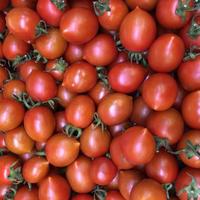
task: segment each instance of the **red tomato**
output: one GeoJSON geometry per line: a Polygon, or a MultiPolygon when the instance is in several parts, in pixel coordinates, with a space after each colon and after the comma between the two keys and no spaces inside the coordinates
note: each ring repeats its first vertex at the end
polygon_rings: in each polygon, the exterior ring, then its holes
{"type": "Polygon", "coordinates": [[[66,179],[65,180],[62,176],[56,175],[49,175],[49,176],[42,180],[42,181],[39,186],[39,199],[44,200],[54,199],[55,200],[69,200],[70,198],[70,190],[71,190],[69,185],[66,179]]]}
{"type": "Polygon", "coordinates": [[[9,185],[0,185],[0,198],[1,200],[5,199],[5,197],[7,193],[9,190],[9,185]]]}
{"type": "Polygon", "coordinates": [[[7,8],[7,7],[9,4],[10,0],[0,0],[0,10],[2,11],[7,8]]]}
{"type": "Polygon", "coordinates": [[[137,7],[138,6],[143,9],[149,11],[155,8],[156,4],[157,4],[158,0],[126,0],[126,2],[131,9],[133,9],[137,7]]]}
{"type": "Polygon", "coordinates": [[[5,18],[5,14],[4,13],[0,11],[0,31],[2,34],[5,30],[6,24],[5,18]]]}
{"type": "Polygon", "coordinates": [[[0,149],[5,148],[6,148],[5,139],[6,134],[5,134],[2,132],[0,132],[0,149]]]}
{"type": "Polygon", "coordinates": [[[66,124],[67,126],[67,122],[65,116],[65,112],[63,111],[57,111],[59,112],[55,112],[56,127],[56,132],[62,132],[63,129],[66,124]]]}
{"type": "Polygon", "coordinates": [[[113,190],[118,189],[119,173],[119,170],[116,175],[112,180],[106,187],[107,188],[110,190],[113,190]]]}
{"type": "Polygon", "coordinates": [[[182,106],[182,114],[185,121],[187,125],[188,125],[192,128],[196,129],[200,129],[200,111],[199,113],[200,107],[200,90],[197,90],[197,91],[189,93],[190,94],[186,95],[183,101],[182,106]]]}
{"type": "Polygon", "coordinates": [[[93,38],[96,34],[98,30],[98,22],[97,18],[94,13],[90,10],[85,8],[77,7],[78,8],[73,8],[65,12],[61,19],[60,24],[60,29],[62,34],[66,41],[77,44],[83,44],[87,42],[93,38]]]}
{"type": "Polygon", "coordinates": [[[78,194],[75,196],[73,196],[71,200],[93,200],[93,197],[91,195],[87,194],[78,194]]]}
{"type": "Polygon", "coordinates": [[[83,59],[90,63],[91,64],[97,66],[105,66],[113,62],[117,55],[117,51],[116,46],[114,40],[110,35],[106,34],[102,33],[104,34],[99,34],[86,44],[83,48],[83,59]]]}
{"type": "Polygon", "coordinates": [[[175,101],[176,99],[177,94],[177,90],[178,90],[176,81],[169,75],[164,73],[157,73],[152,75],[151,75],[148,79],[144,81],[142,88],[142,97],[149,107],[157,111],[162,111],[167,109],[171,107],[175,101]]]}
{"type": "Polygon", "coordinates": [[[130,93],[136,91],[139,87],[145,78],[146,74],[146,70],[140,65],[135,63],[125,62],[114,65],[110,70],[108,76],[110,86],[111,84],[112,89],[118,92],[126,93],[130,93]]]}
{"type": "Polygon", "coordinates": [[[81,7],[82,8],[87,8],[93,10],[93,4],[92,0],[68,0],[68,2],[71,8],[81,7]]]}
{"type": "Polygon", "coordinates": [[[104,200],[125,200],[122,196],[118,191],[108,191],[106,197],[106,199],[104,200]]]}
{"type": "Polygon", "coordinates": [[[122,63],[128,61],[128,56],[127,52],[121,51],[123,52],[118,52],[118,54],[116,58],[109,66],[110,69],[114,66],[119,63],[122,63]]]}
{"type": "Polygon", "coordinates": [[[37,1],[38,0],[11,0],[12,7],[24,7],[35,8],[37,1]]]}
{"type": "Polygon", "coordinates": [[[181,62],[183,58],[185,51],[184,43],[183,42],[181,38],[174,34],[170,33],[166,34],[164,34],[157,38],[152,45],[149,50],[148,55],[148,61],[150,66],[154,71],[159,72],[170,72],[176,69],[181,62]]]}
{"type": "Polygon", "coordinates": [[[3,67],[0,67],[0,89],[4,84],[4,83],[9,77],[8,78],[8,73],[7,68],[3,67]]]}
{"type": "Polygon", "coordinates": [[[139,126],[135,126],[128,129],[122,134],[121,139],[121,147],[125,157],[129,162],[135,165],[145,164],[149,162],[153,157],[155,153],[156,149],[156,145],[152,134],[149,131],[149,130],[143,127],[139,126]],[[136,155],[141,155],[139,156],[136,155]]]}
{"type": "Polygon", "coordinates": [[[27,186],[24,186],[20,187],[17,191],[15,195],[14,200],[39,200],[38,195],[38,189],[33,187],[34,188],[29,189],[27,186]]]}
{"type": "Polygon", "coordinates": [[[53,112],[47,107],[42,106],[38,106],[31,109],[26,112],[24,118],[24,126],[27,133],[34,141],[42,142],[47,140],[53,133],[55,128],[55,118],[53,112]]]}
{"type": "Polygon", "coordinates": [[[119,34],[121,42],[124,47],[130,51],[134,51],[138,52],[147,50],[150,46],[154,40],[156,35],[156,25],[154,20],[152,16],[147,12],[138,7],[133,10],[134,11],[129,12],[121,23],[120,30],[119,34]]]}

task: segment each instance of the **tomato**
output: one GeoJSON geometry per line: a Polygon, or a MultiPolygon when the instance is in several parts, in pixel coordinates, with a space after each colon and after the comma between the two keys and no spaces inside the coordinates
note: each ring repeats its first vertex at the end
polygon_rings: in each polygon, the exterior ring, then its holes
{"type": "Polygon", "coordinates": [[[45,149],[46,155],[46,157],[50,164],[57,167],[64,167],[72,163],[77,157],[79,153],[79,150],[80,144],[75,138],[69,137],[63,134],[59,133],[52,136],[50,138],[47,142],[45,149]]]}
{"type": "Polygon", "coordinates": [[[119,190],[121,194],[125,199],[129,199],[130,197],[131,192],[133,187],[135,187],[137,183],[139,183],[143,178],[143,176],[141,172],[137,170],[133,169],[133,170],[120,171],[119,174],[119,190]]]}
{"type": "Polygon", "coordinates": [[[83,93],[88,91],[94,87],[96,83],[97,79],[97,72],[95,68],[95,67],[88,63],[83,61],[78,62],[74,63],[67,68],[64,74],[64,78],[62,83],[62,87],[63,86],[70,91],[76,93],[83,93]]]}
{"type": "Polygon", "coordinates": [[[78,194],[75,196],[73,196],[71,200],[93,200],[93,197],[91,195],[87,194],[78,194]]]}
{"type": "Polygon", "coordinates": [[[0,177],[1,177],[0,181],[0,185],[12,185],[12,181],[11,180],[10,181],[8,177],[10,174],[10,168],[17,160],[18,159],[14,156],[8,155],[4,155],[0,157],[0,177]]]}
{"type": "Polygon", "coordinates": [[[122,63],[128,61],[128,56],[127,52],[121,51],[123,52],[118,52],[118,54],[116,58],[109,66],[110,69],[114,66],[119,63],[122,63]]]}
{"type": "Polygon", "coordinates": [[[47,140],[53,133],[55,128],[55,118],[52,111],[47,107],[43,106],[39,106],[31,109],[26,112],[24,118],[24,126],[27,133],[34,141],[42,142],[47,140]]]}
{"type": "Polygon", "coordinates": [[[104,123],[109,126],[118,124],[123,122],[126,121],[129,117],[132,111],[132,97],[124,94],[122,93],[113,93],[106,95],[99,104],[98,107],[98,112],[99,116],[104,123]]]}
{"type": "Polygon", "coordinates": [[[11,0],[12,7],[24,7],[35,8],[37,1],[38,0],[11,0]]]}
{"type": "Polygon", "coordinates": [[[39,52],[42,56],[48,59],[54,59],[58,58],[63,55],[63,54],[65,51],[67,44],[67,43],[62,36],[59,30],[60,29],[51,28],[53,29],[49,29],[47,34],[43,35],[36,39],[35,43],[35,47],[39,52]]]}
{"type": "Polygon", "coordinates": [[[6,98],[13,98],[15,96],[19,96],[24,92],[26,91],[26,87],[24,82],[20,80],[16,80],[18,79],[14,80],[14,79],[12,80],[11,80],[4,84],[2,89],[3,91],[3,97],[6,98]]]}
{"type": "Polygon", "coordinates": [[[173,106],[177,109],[180,110],[183,100],[186,94],[186,92],[180,84],[178,84],[178,91],[176,99],[173,106]]]}
{"type": "Polygon", "coordinates": [[[24,118],[25,109],[24,108],[21,103],[18,102],[13,99],[2,98],[1,100],[0,98],[0,131],[9,131],[19,126],[22,122],[24,118]]]}
{"type": "Polygon", "coordinates": [[[192,12],[183,9],[185,8],[178,5],[181,4],[182,4],[182,6],[186,5],[193,6],[193,0],[186,1],[184,0],[168,0],[162,1],[164,0],[159,0],[156,9],[156,17],[159,23],[164,27],[170,29],[178,29],[184,26],[190,19],[192,15],[192,12]],[[184,15],[182,17],[177,13],[178,11],[183,12],[180,14],[184,15]]]}
{"type": "Polygon", "coordinates": [[[83,59],[90,63],[90,64],[98,66],[105,66],[111,63],[115,59],[117,55],[117,51],[116,46],[114,40],[110,35],[102,33],[103,34],[99,34],[86,44],[84,45],[83,50],[83,59]]]}
{"type": "Polygon", "coordinates": [[[0,185],[0,199],[3,200],[4,199],[6,194],[9,190],[9,186],[7,185],[0,185]]]}
{"type": "Polygon", "coordinates": [[[125,200],[122,196],[118,191],[108,191],[106,197],[106,199],[104,200],[125,200]]]}
{"type": "Polygon", "coordinates": [[[71,8],[79,7],[83,8],[87,8],[93,10],[93,5],[92,0],[68,0],[68,2],[71,8]]]}
{"type": "Polygon", "coordinates": [[[27,7],[18,7],[10,10],[6,16],[6,24],[10,32],[20,39],[21,39],[27,42],[31,42],[34,41],[38,33],[38,30],[37,25],[39,24],[40,20],[40,18],[38,14],[33,10],[27,7]]]}
{"type": "Polygon", "coordinates": [[[40,151],[45,149],[45,148],[47,141],[43,142],[35,142],[35,146],[36,150],[40,151]]]}
{"type": "Polygon", "coordinates": [[[5,139],[6,134],[5,134],[2,132],[0,132],[0,150],[2,148],[6,148],[5,139]]]}
{"type": "Polygon", "coordinates": [[[47,101],[55,97],[57,93],[57,88],[56,83],[52,76],[49,73],[38,70],[34,70],[28,77],[26,81],[26,88],[27,92],[33,100],[38,101],[47,101]]]}
{"type": "Polygon", "coordinates": [[[43,67],[41,63],[36,63],[36,62],[32,60],[28,60],[30,61],[27,61],[17,66],[17,71],[18,69],[19,76],[21,80],[26,81],[28,77],[32,72],[32,71],[37,70],[38,70],[42,71],[42,67],[43,67]]]}
{"type": "Polygon", "coordinates": [[[112,180],[106,187],[107,189],[112,190],[118,189],[119,175],[119,170],[116,175],[112,180]]]}
{"type": "Polygon", "coordinates": [[[16,36],[12,34],[8,34],[4,40],[3,43],[2,51],[3,49],[3,55],[4,55],[6,59],[10,60],[14,60],[17,56],[22,56],[27,53],[28,53],[28,52],[30,48],[29,44],[28,44],[22,40],[17,38],[16,36]]]}
{"type": "Polygon", "coordinates": [[[200,129],[200,111],[199,113],[200,105],[200,90],[199,90],[192,92],[185,96],[185,97],[182,104],[182,114],[185,121],[187,125],[188,125],[192,128],[196,129],[200,129]]]}
{"type": "Polygon", "coordinates": [[[137,7],[138,6],[143,9],[149,11],[154,9],[158,1],[159,0],[126,0],[126,2],[131,9],[133,9],[137,7]]]}
{"type": "Polygon", "coordinates": [[[92,161],[88,158],[84,156],[79,156],[74,162],[67,167],[66,172],[66,176],[73,190],[74,191],[78,193],[86,193],[91,192],[95,185],[91,178],[90,174],[91,170],[91,165],[92,161]]]}
{"type": "Polygon", "coordinates": [[[124,17],[127,15],[128,11],[128,9],[126,3],[122,0],[110,0],[108,4],[108,6],[110,9],[110,11],[107,11],[102,14],[101,16],[101,13],[98,17],[99,22],[102,27],[107,30],[118,30],[124,17]]]}
{"type": "Polygon", "coordinates": [[[66,9],[66,0],[62,1],[58,1],[44,0],[38,0],[37,2],[37,6],[36,6],[38,14],[42,17],[41,18],[45,20],[49,25],[54,26],[59,26],[59,23],[63,14],[66,9]]]}
{"type": "Polygon", "coordinates": [[[17,191],[15,195],[14,200],[39,200],[38,195],[38,189],[34,187],[30,189],[26,186],[21,186],[23,187],[20,187],[17,191]]]}
{"type": "Polygon", "coordinates": [[[87,42],[93,38],[96,34],[98,30],[98,22],[97,18],[94,13],[90,10],[86,8],[76,7],[78,8],[73,8],[65,12],[61,19],[60,24],[60,29],[62,34],[66,41],[77,44],[83,44],[87,42]]]}
{"type": "Polygon", "coordinates": [[[8,73],[7,68],[3,67],[0,67],[0,89],[4,84],[4,83],[8,78],[8,73]]]}
{"type": "Polygon", "coordinates": [[[148,200],[167,200],[166,194],[164,189],[163,188],[161,184],[160,184],[156,181],[152,179],[144,179],[138,183],[135,187],[133,187],[130,198],[130,200],[139,200],[143,199],[148,200]]]}
{"type": "Polygon", "coordinates": [[[56,132],[62,132],[62,131],[64,127],[67,123],[65,116],[65,112],[63,111],[59,111],[54,113],[55,114],[56,126],[56,130],[55,128],[56,132]]]}
{"type": "Polygon", "coordinates": [[[199,190],[200,186],[200,170],[198,169],[189,168],[185,168],[181,170],[176,180],[175,185],[176,193],[179,199],[182,200],[187,200],[188,198],[192,199],[195,199],[200,200],[200,194],[199,190]],[[189,187],[188,190],[184,190],[188,188],[186,187],[189,187]]]}
{"type": "Polygon", "coordinates": [[[188,141],[189,142],[194,146],[199,145],[200,139],[200,131],[196,130],[191,130],[187,132],[182,136],[182,137],[177,146],[178,151],[180,151],[180,152],[179,156],[183,163],[188,166],[191,167],[196,168],[200,168],[200,160],[199,156],[195,155],[196,151],[198,154],[198,150],[197,148],[195,152],[193,152],[190,145],[188,145],[188,141]],[[185,150],[183,151],[181,153],[181,150],[185,150]]]}
{"type": "Polygon", "coordinates": [[[183,58],[185,51],[184,43],[180,37],[176,35],[171,33],[167,33],[162,35],[155,40],[149,50],[148,55],[148,62],[150,66],[154,71],[159,72],[170,72],[176,69],[181,62],[183,58]]]}
{"type": "Polygon", "coordinates": [[[95,105],[93,101],[89,96],[83,95],[78,95],[71,100],[68,106],[65,110],[65,112],[66,118],[68,123],[73,125],[73,126],[81,128],[85,128],[89,126],[91,124],[95,110],[95,105]]]}
{"type": "Polygon", "coordinates": [[[167,109],[171,107],[175,101],[176,99],[177,94],[177,90],[178,90],[176,81],[169,75],[164,73],[158,73],[151,75],[149,78],[144,81],[142,89],[142,96],[147,105],[154,110],[158,111],[162,111],[167,109]]]}
{"type": "Polygon", "coordinates": [[[183,88],[188,91],[192,91],[200,89],[200,76],[199,78],[200,70],[200,56],[197,56],[195,59],[184,62],[182,62],[177,71],[178,77],[183,88]]]}
{"type": "Polygon", "coordinates": [[[65,60],[71,64],[75,62],[81,61],[83,56],[83,45],[78,45],[69,43],[65,51],[64,56],[65,60]]]}
{"type": "Polygon", "coordinates": [[[118,92],[126,93],[130,93],[136,91],[141,84],[145,78],[146,74],[146,70],[140,65],[135,63],[125,62],[121,63],[120,63],[113,66],[108,75],[109,83],[111,85],[112,89],[118,92]]]}
{"type": "Polygon", "coordinates": [[[99,185],[105,185],[109,184],[116,175],[117,173],[117,169],[116,167],[111,160],[105,157],[97,157],[99,158],[95,158],[92,162],[90,171],[91,177],[94,182],[95,183],[99,185]]]}
{"type": "Polygon", "coordinates": [[[69,200],[70,198],[70,190],[71,190],[69,185],[66,179],[59,175],[49,175],[49,176],[42,180],[39,186],[39,199],[44,200],[51,200],[49,199],[58,200],[69,200]]]}
{"type": "Polygon", "coordinates": [[[0,11],[0,32],[3,33],[4,32],[6,27],[5,14],[4,13],[0,11]]]}
{"type": "Polygon", "coordinates": [[[138,52],[147,50],[150,46],[154,40],[156,35],[156,25],[154,20],[152,16],[147,12],[137,7],[132,11],[127,14],[121,24],[120,28],[119,37],[120,35],[120,40],[123,46],[130,51],[134,51],[138,52]]]}
{"type": "Polygon", "coordinates": [[[166,139],[167,139],[170,144],[175,144],[179,141],[183,134],[184,128],[184,123],[183,119],[181,115],[178,111],[173,108],[170,108],[170,109],[163,111],[155,111],[151,113],[147,119],[147,127],[152,133],[161,138],[166,139]]]}
{"type": "Polygon", "coordinates": [[[0,10],[2,11],[7,8],[7,7],[9,4],[10,0],[0,0],[0,10]]]}

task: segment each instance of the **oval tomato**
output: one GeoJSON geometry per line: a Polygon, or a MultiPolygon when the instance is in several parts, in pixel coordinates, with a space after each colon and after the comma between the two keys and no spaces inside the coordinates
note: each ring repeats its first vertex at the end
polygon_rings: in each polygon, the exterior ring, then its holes
{"type": "Polygon", "coordinates": [[[37,1],[38,0],[11,0],[12,7],[24,7],[35,8],[37,1]]]}
{"type": "Polygon", "coordinates": [[[38,195],[38,189],[34,187],[30,189],[26,186],[21,186],[23,187],[20,187],[17,191],[15,195],[14,200],[39,200],[38,195]]]}
{"type": "Polygon", "coordinates": [[[108,191],[106,197],[106,199],[104,200],[125,200],[120,193],[121,192],[115,191],[108,191]]]}
{"type": "Polygon", "coordinates": [[[62,132],[65,125],[67,125],[67,121],[65,117],[65,112],[63,111],[58,111],[56,112],[55,113],[56,127],[56,129],[55,127],[56,132],[62,132]]]}

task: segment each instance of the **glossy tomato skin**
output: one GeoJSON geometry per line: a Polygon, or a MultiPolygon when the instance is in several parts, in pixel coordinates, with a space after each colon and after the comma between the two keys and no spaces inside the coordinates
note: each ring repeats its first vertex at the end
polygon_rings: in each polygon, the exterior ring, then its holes
{"type": "Polygon", "coordinates": [[[35,48],[39,51],[42,56],[48,59],[54,59],[58,58],[63,55],[67,46],[67,42],[65,41],[60,32],[59,29],[53,28],[49,30],[48,29],[48,33],[40,36],[40,37],[36,39],[35,44],[35,48]]]}
{"type": "MultiPolygon", "coordinates": [[[[191,130],[187,132],[182,136],[182,137],[177,146],[177,150],[181,150],[187,147],[187,142],[190,141],[194,146],[199,144],[200,140],[200,131],[198,130],[191,130]]],[[[187,153],[183,152],[180,152],[179,156],[182,162],[187,166],[194,168],[200,168],[200,161],[199,157],[194,155],[190,158],[191,157],[188,157],[187,153]]]]}
{"type": "Polygon", "coordinates": [[[177,84],[174,78],[169,75],[165,73],[157,73],[152,75],[149,78],[144,81],[142,88],[142,96],[147,105],[154,110],[158,111],[162,111],[167,109],[171,107],[175,101],[177,94],[177,89],[178,91],[177,84]]]}
{"type": "Polygon", "coordinates": [[[72,200],[93,200],[93,197],[91,195],[87,194],[78,194],[74,196],[73,195],[72,200]]]}
{"type": "Polygon", "coordinates": [[[38,101],[47,101],[55,97],[57,93],[57,88],[56,83],[52,76],[47,72],[42,71],[38,70],[34,70],[28,77],[26,81],[26,88],[27,92],[33,100],[38,101]]]}
{"type": "MultiPolygon", "coordinates": [[[[190,19],[192,15],[192,13],[187,11],[183,11],[184,13],[185,17],[184,21],[177,13],[176,15],[176,9],[178,8],[179,0],[167,0],[165,1],[159,0],[156,9],[156,17],[159,23],[164,27],[170,29],[178,29],[184,26],[190,19]]],[[[192,6],[194,1],[190,0],[189,3],[190,6],[192,6]]],[[[181,0],[182,3],[186,3],[186,1],[185,0],[181,0]]]]}
{"type": "Polygon", "coordinates": [[[112,67],[119,63],[122,63],[128,61],[128,56],[127,52],[121,51],[123,52],[118,52],[118,54],[115,60],[109,65],[109,69],[112,69],[112,67]]]}
{"type": "Polygon", "coordinates": [[[90,174],[91,170],[91,166],[92,160],[84,156],[79,156],[72,164],[67,167],[66,172],[66,176],[73,190],[74,191],[78,193],[87,193],[91,191],[95,187],[95,183],[92,180],[90,174]]]}
{"type": "Polygon", "coordinates": [[[81,128],[85,128],[89,126],[91,124],[95,110],[95,105],[93,101],[89,96],[83,95],[78,95],[72,99],[65,111],[66,118],[68,123],[73,125],[73,126],[81,128]]]}
{"type": "Polygon", "coordinates": [[[14,200],[39,200],[38,195],[38,188],[32,187],[34,188],[29,189],[27,186],[23,186],[18,189],[14,198],[14,200]]]}
{"type": "Polygon", "coordinates": [[[9,189],[9,186],[7,185],[0,185],[0,199],[3,200],[5,196],[9,189]]]}
{"type": "Polygon", "coordinates": [[[200,75],[199,77],[200,69],[200,56],[195,57],[197,58],[184,62],[182,62],[178,69],[177,73],[178,75],[179,80],[183,88],[188,91],[194,91],[200,89],[200,75]]]}
{"type": "Polygon", "coordinates": [[[84,61],[82,61],[74,63],[67,68],[64,74],[64,78],[62,83],[62,87],[63,86],[70,91],[76,93],[83,93],[88,91],[94,87],[96,83],[97,79],[97,73],[96,68],[92,65],[84,61]]]}
{"type": "Polygon", "coordinates": [[[118,30],[124,17],[126,16],[128,12],[128,8],[126,4],[123,0],[110,0],[108,5],[110,9],[110,11],[107,11],[103,13],[103,15],[98,16],[98,19],[101,26],[105,29],[110,31],[113,30],[118,30]]]}
{"type": "Polygon", "coordinates": [[[56,127],[56,132],[62,132],[65,125],[67,125],[67,122],[65,116],[65,112],[63,111],[58,111],[56,112],[55,113],[56,127]]]}
{"type": "Polygon", "coordinates": [[[131,164],[136,165],[145,164],[149,162],[153,157],[155,153],[156,149],[155,150],[156,146],[153,136],[150,131],[146,128],[139,126],[136,126],[129,128],[122,134],[121,139],[121,147],[125,157],[131,164]]]}
{"type": "Polygon", "coordinates": [[[156,25],[154,20],[152,16],[147,12],[137,7],[132,11],[127,14],[121,24],[120,28],[119,37],[120,35],[120,40],[123,46],[130,51],[134,51],[138,52],[147,50],[150,46],[155,38],[156,34],[156,25]],[[143,24],[143,26],[140,25],[143,24]]]}
{"type": "Polygon", "coordinates": [[[125,200],[120,193],[121,192],[116,191],[112,190],[114,191],[108,191],[106,197],[106,199],[104,200],[125,200]]]}
{"type": "Polygon", "coordinates": [[[50,175],[44,179],[43,180],[40,184],[39,189],[39,199],[44,200],[68,200],[70,199],[70,195],[71,191],[70,187],[66,179],[59,175],[50,175]]]}
{"type": "Polygon", "coordinates": [[[127,5],[132,9],[136,8],[138,6],[143,9],[149,11],[155,8],[156,4],[157,4],[158,0],[126,0],[127,5]]]}
{"type": "Polygon", "coordinates": [[[178,67],[182,60],[185,52],[185,49],[184,44],[181,38],[175,34],[169,33],[162,35],[155,40],[151,46],[148,53],[148,62],[150,66],[154,71],[159,72],[170,72],[174,70],[178,67]]]}
{"type": "Polygon", "coordinates": [[[116,46],[114,40],[110,35],[102,33],[97,35],[90,41],[86,44],[85,45],[83,49],[83,59],[90,63],[91,64],[97,66],[105,66],[111,63],[115,59],[117,55],[117,51],[116,46]]]}
{"type": "Polygon", "coordinates": [[[48,161],[44,158],[43,157],[35,156],[26,161],[25,162],[22,168],[22,173],[25,180],[26,181],[29,183],[38,183],[44,179],[47,175],[49,171],[49,165],[48,161]]]}
{"type": "Polygon", "coordinates": [[[9,79],[8,78],[8,72],[6,68],[2,67],[0,67],[0,89],[4,84],[5,80],[9,79]]]}
{"type": "Polygon", "coordinates": [[[52,111],[47,107],[43,106],[39,106],[31,109],[26,112],[24,118],[24,126],[27,133],[33,140],[39,142],[43,142],[47,140],[53,133],[55,128],[55,118],[52,111]]]}
{"type": "Polygon", "coordinates": [[[166,139],[168,140],[169,144],[176,144],[181,138],[183,134],[184,128],[184,123],[183,119],[181,115],[178,111],[173,108],[170,108],[170,109],[163,111],[155,111],[151,113],[147,119],[147,128],[155,135],[161,138],[166,139]]]}
{"type": "Polygon", "coordinates": [[[4,31],[6,26],[5,15],[4,13],[0,11],[0,32],[3,32],[4,31]]]}
{"type": "Polygon", "coordinates": [[[0,131],[9,131],[13,129],[18,127],[22,122],[24,117],[25,110],[22,104],[18,102],[13,99],[2,98],[1,100],[0,98],[0,131]]]}
{"type": "Polygon", "coordinates": [[[200,90],[199,90],[192,92],[185,96],[185,97],[182,104],[182,114],[185,121],[187,125],[188,125],[192,128],[196,129],[200,129],[200,114],[199,110],[200,106],[200,90]]]}
{"type": "Polygon", "coordinates": [[[144,179],[138,183],[132,190],[130,198],[130,200],[139,200],[143,198],[143,199],[148,200],[167,200],[167,198],[166,193],[161,184],[160,184],[156,181],[152,179],[144,179]]]}
{"type": "Polygon", "coordinates": [[[73,8],[65,12],[61,19],[60,24],[60,29],[62,34],[66,41],[76,44],[83,44],[87,42],[93,38],[96,34],[98,30],[98,22],[97,18],[93,12],[90,9],[78,7],[77,8],[73,8]]]}
{"type": "Polygon", "coordinates": [[[106,95],[99,104],[98,107],[98,112],[99,116],[104,123],[109,126],[118,124],[123,122],[127,120],[129,117],[131,113],[132,109],[132,97],[124,94],[122,93],[112,93],[107,95],[106,95]]]}
{"type": "MultiPolygon", "coordinates": [[[[43,19],[50,25],[53,26],[59,26],[59,23],[63,14],[66,9],[66,5],[64,9],[60,9],[50,0],[38,0],[36,8],[38,13],[41,17],[43,19]]],[[[66,4],[66,1],[63,2],[66,4]]]]}
{"type": "Polygon", "coordinates": [[[106,187],[107,189],[112,190],[117,190],[118,188],[119,174],[119,170],[116,175],[112,180],[106,187]]]}
{"type": "Polygon", "coordinates": [[[120,63],[113,66],[108,75],[109,83],[111,85],[112,89],[118,92],[126,93],[130,93],[136,91],[141,84],[145,78],[146,74],[146,70],[140,65],[135,63],[125,62],[124,63],[120,63]]]}
{"type": "Polygon", "coordinates": [[[85,8],[93,10],[93,5],[92,0],[68,0],[68,1],[70,8],[74,8],[78,7],[85,8]]]}

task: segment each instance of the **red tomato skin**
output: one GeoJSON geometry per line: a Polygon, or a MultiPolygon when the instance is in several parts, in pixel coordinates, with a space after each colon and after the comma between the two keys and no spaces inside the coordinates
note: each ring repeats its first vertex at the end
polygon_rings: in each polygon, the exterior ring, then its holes
{"type": "Polygon", "coordinates": [[[5,15],[4,13],[0,11],[0,32],[3,32],[4,31],[6,26],[5,15]]]}
{"type": "Polygon", "coordinates": [[[130,8],[131,9],[133,9],[137,7],[138,6],[143,9],[149,11],[155,8],[156,4],[157,4],[158,0],[125,0],[127,4],[130,8]]]}
{"type": "Polygon", "coordinates": [[[3,184],[5,185],[0,185],[0,200],[4,200],[4,198],[9,189],[9,185],[7,185],[3,184]]]}
{"type": "Polygon", "coordinates": [[[0,10],[2,11],[7,8],[7,7],[9,4],[10,0],[1,0],[0,3],[0,10]]]}
{"type": "Polygon", "coordinates": [[[28,7],[34,9],[36,5],[37,1],[38,0],[11,0],[12,7],[28,7]]]}
{"type": "Polygon", "coordinates": [[[66,124],[67,126],[67,122],[65,116],[65,112],[63,111],[57,111],[59,112],[55,112],[56,127],[56,132],[61,132],[63,129],[66,124]]]}
{"type": "Polygon", "coordinates": [[[149,50],[148,57],[148,61],[150,66],[154,71],[159,72],[170,72],[176,69],[182,61],[185,51],[184,43],[180,37],[174,34],[170,33],[167,34],[164,34],[159,37],[154,41],[149,50]]]}
{"type": "Polygon", "coordinates": [[[154,20],[150,14],[143,10],[138,7],[132,11],[127,14],[121,24],[119,33],[120,39],[121,42],[124,47],[130,51],[133,51],[138,52],[147,50],[150,46],[154,40],[156,35],[156,25],[154,20]]]}
{"type": "Polygon", "coordinates": [[[9,79],[8,78],[8,73],[7,68],[4,67],[0,67],[0,87],[1,89],[4,84],[5,80],[9,79]]]}
{"type": "Polygon", "coordinates": [[[91,10],[85,8],[81,8],[79,7],[77,8],[73,8],[65,12],[60,21],[60,29],[62,34],[66,41],[76,44],[83,44],[91,40],[96,34],[98,30],[98,22],[97,18],[91,10]]]}
{"type": "Polygon", "coordinates": [[[68,1],[70,8],[74,8],[78,7],[85,8],[93,10],[93,5],[92,0],[68,0],[68,1]]]}
{"type": "Polygon", "coordinates": [[[39,200],[38,195],[38,188],[32,187],[34,188],[29,189],[27,186],[23,186],[18,189],[14,198],[14,200],[39,200]]]}
{"type": "Polygon", "coordinates": [[[75,196],[73,196],[71,200],[93,200],[93,197],[91,195],[87,194],[78,194],[75,196]]]}
{"type": "Polygon", "coordinates": [[[114,191],[108,191],[106,197],[106,199],[104,200],[125,200],[120,193],[121,192],[116,191],[112,190],[114,191]]]}

